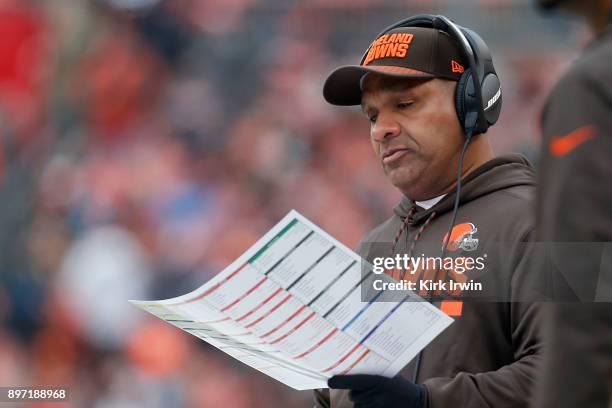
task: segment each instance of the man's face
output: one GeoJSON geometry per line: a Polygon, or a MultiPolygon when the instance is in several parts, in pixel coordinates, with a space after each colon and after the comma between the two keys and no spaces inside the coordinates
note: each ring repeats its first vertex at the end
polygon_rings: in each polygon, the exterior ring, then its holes
{"type": "Polygon", "coordinates": [[[390,182],[409,198],[415,200],[423,200],[435,197],[447,191],[455,181],[458,156],[464,140],[463,132],[459,123],[454,105],[454,96],[455,82],[438,79],[393,78],[369,73],[364,82],[362,97],[362,109],[370,121],[370,137],[373,148],[382,165],[384,171],[390,182]]]}

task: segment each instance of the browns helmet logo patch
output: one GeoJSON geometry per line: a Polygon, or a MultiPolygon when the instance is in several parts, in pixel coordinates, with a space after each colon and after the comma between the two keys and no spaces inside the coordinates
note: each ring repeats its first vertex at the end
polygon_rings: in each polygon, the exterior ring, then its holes
{"type": "MultiPolygon", "coordinates": [[[[451,232],[450,239],[448,243],[448,249],[451,251],[455,251],[461,249],[465,251],[473,251],[477,249],[479,240],[473,236],[478,231],[475,225],[471,223],[463,223],[454,226],[451,232]]],[[[446,241],[447,237],[446,233],[443,239],[443,245],[446,241]]]]}

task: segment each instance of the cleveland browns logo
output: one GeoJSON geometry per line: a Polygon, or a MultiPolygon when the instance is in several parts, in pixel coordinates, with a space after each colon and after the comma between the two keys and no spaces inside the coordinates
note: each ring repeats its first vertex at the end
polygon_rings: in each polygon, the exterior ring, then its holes
{"type": "MultiPolygon", "coordinates": [[[[448,251],[455,251],[459,249],[466,251],[473,251],[477,249],[479,240],[473,236],[478,231],[475,225],[471,223],[463,223],[454,226],[452,230],[448,246],[448,251]]],[[[443,239],[443,245],[446,241],[447,237],[446,233],[443,239]]]]}

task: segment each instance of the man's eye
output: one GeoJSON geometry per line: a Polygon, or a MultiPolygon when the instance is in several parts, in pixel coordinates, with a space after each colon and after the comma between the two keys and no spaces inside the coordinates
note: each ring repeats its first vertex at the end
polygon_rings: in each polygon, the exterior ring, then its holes
{"type": "Polygon", "coordinates": [[[409,107],[414,103],[411,101],[409,102],[401,102],[397,104],[397,108],[400,109],[404,109],[409,107]]]}

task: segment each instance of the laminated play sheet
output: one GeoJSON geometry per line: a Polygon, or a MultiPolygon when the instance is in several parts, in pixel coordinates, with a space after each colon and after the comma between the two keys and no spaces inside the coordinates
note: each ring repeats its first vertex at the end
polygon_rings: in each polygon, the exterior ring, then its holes
{"type": "Polygon", "coordinates": [[[171,299],[155,301],[130,301],[135,305],[177,327],[194,335],[244,363],[297,390],[327,388],[326,380],[334,374],[364,373],[394,376],[430,342],[451,323],[452,319],[438,309],[411,292],[395,301],[378,301],[381,293],[364,294],[361,287],[367,279],[378,278],[367,263],[356,254],[293,209],[254,245],[229,266],[204,285],[190,293],[171,299]]]}

